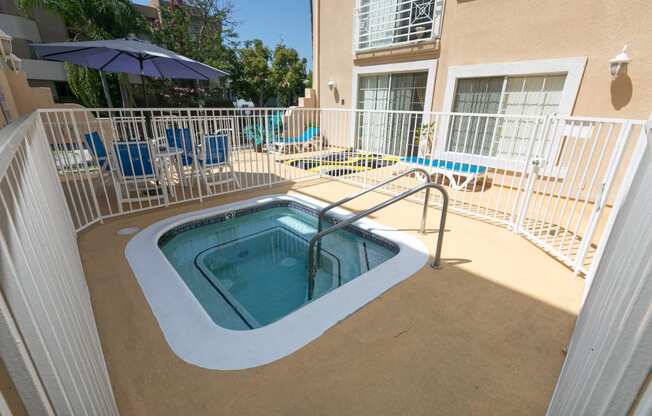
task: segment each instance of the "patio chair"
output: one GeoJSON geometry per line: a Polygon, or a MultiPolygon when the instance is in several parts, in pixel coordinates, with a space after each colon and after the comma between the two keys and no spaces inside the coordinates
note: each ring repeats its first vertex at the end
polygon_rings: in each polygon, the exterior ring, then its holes
{"type": "Polygon", "coordinates": [[[180,167],[179,172],[182,180],[190,181],[192,176],[195,171],[195,150],[190,128],[167,128],[165,131],[168,147],[179,149],[183,151],[179,158],[180,167]]]}
{"type": "Polygon", "coordinates": [[[89,150],[95,158],[97,162],[99,169],[102,174],[110,172],[109,156],[105,145],[103,141],[98,132],[94,131],[84,135],[85,143],[89,150]]]}
{"type": "Polygon", "coordinates": [[[153,158],[150,146],[147,142],[132,142],[115,142],[113,145],[117,161],[118,167],[116,171],[116,193],[120,204],[146,201],[149,202],[160,202],[166,199],[165,188],[160,186],[159,177],[153,158]]]}
{"type": "Polygon", "coordinates": [[[252,143],[256,148],[261,150],[266,143],[266,139],[269,134],[272,137],[283,132],[283,125],[284,111],[275,111],[266,116],[262,115],[253,117],[254,120],[261,118],[266,118],[266,123],[253,123],[246,126],[243,131],[245,138],[252,143]]]}
{"type": "Polygon", "coordinates": [[[201,173],[208,188],[227,183],[234,182],[237,187],[241,187],[239,181],[235,174],[231,161],[231,152],[230,137],[228,133],[219,130],[217,133],[203,136],[202,147],[198,166],[201,173]],[[228,171],[229,176],[223,177],[226,173],[224,170],[228,171]],[[217,172],[214,171],[217,167],[217,172]]]}
{"type": "Polygon", "coordinates": [[[451,187],[456,191],[469,189],[469,185],[473,191],[475,185],[484,181],[487,167],[475,164],[450,161],[438,159],[432,159],[428,157],[409,156],[401,158],[402,164],[406,164],[411,167],[415,166],[419,167],[423,167],[432,175],[440,174],[448,180],[451,187]]]}
{"type": "Polygon", "coordinates": [[[274,151],[281,153],[296,152],[304,152],[314,148],[318,141],[320,130],[318,127],[308,127],[301,135],[294,137],[276,138],[272,143],[274,151]]]}

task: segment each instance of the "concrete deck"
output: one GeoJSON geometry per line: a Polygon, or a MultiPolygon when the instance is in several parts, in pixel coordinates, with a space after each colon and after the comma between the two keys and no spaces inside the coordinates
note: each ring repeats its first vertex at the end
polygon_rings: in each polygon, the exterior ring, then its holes
{"type": "MultiPolygon", "coordinates": [[[[364,415],[393,414],[454,415],[535,415],[544,413],[564,358],[562,351],[570,338],[585,282],[572,274],[567,268],[518,235],[497,226],[451,214],[448,221],[443,253],[444,266],[439,270],[425,268],[326,332],[323,336],[288,357],[256,369],[227,372],[207,370],[187,364],[171,352],[123,253],[129,237],[115,235],[117,230],[129,226],[143,227],[171,215],[270,193],[300,193],[331,202],[360,189],[337,182],[321,180],[249,192],[240,192],[193,203],[117,218],[89,227],[79,235],[79,243],[100,335],[118,405],[123,415],[233,414],[238,415],[364,415]]],[[[372,219],[420,237],[433,253],[438,211],[430,209],[427,236],[417,234],[421,207],[413,202],[403,201],[375,214],[372,219]]],[[[374,192],[344,207],[356,211],[388,197],[374,192]]]]}

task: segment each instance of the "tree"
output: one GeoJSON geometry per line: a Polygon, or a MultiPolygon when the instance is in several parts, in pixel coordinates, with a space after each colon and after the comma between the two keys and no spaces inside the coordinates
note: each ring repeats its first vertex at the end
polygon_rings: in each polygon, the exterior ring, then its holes
{"type": "MultiPolygon", "coordinates": [[[[18,0],[18,4],[21,9],[28,12],[38,7],[44,8],[60,15],[63,19],[74,41],[89,40],[99,40],[126,37],[132,34],[142,34],[149,31],[144,17],[137,11],[129,0],[18,0]]],[[[99,84],[99,75],[96,70],[68,65],[68,80],[72,90],[85,106],[96,107],[105,102],[101,87],[97,88],[99,84]]],[[[109,81],[115,86],[121,78],[116,75],[108,75],[109,81]]],[[[118,92],[118,87],[112,89],[118,92]]]]}
{"type": "Polygon", "coordinates": [[[281,106],[285,106],[296,105],[297,97],[302,95],[305,85],[305,81],[307,77],[306,70],[306,59],[300,59],[298,53],[295,49],[286,47],[282,42],[276,46],[271,67],[271,77],[277,97],[281,106]]]}
{"type": "Polygon", "coordinates": [[[233,69],[232,78],[232,88],[237,95],[253,102],[258,106],[264,106],[267,101],[276,94],[271,79],[270,59],[272,55],[270,50],[265,46],[261,40],[256,39],[254,40],[245,42],[244,47],[237,50],[237,62],[233,69]]]}
{"type": "Polygon", "coordinates": [[[231,79],[234,92],[242,98],[250,100],[258,106],[265,106],[270,98],[277,97],[279,105],[286,106],[296,104],[297,98],[302,92],[305,87],[306,73],[306,59],[300,59],[298,53],[295,49],[286,47],[283,43],[277,45],[273,52],[263,44],[261,40],[256,39],[245,43],[243,48],[237,50],[237,63],[233,68],[231,79]]]}
{"type": "Polygon", "coordinates": [[[130,34],[143,33],[148,29],[144,17],[137,11],[129,0],[17,0],[21,9],[28,11],[38,7],[42,7],[58,14],[64,19],[66,25],[74,40],[98,40],[125,37],[130,34]]]}
{"type": "MultiPolygon", "coordinates": [[[[161,19],[152,26],[152,39],[154,43],[188,57],[226,71],[230,73],[237,60],[235,54],[236,40],[237,36],[232,19],[233,7],[230,1],[204,0],[187,0],[182,5],[161,9],[161,19]]],[[[151,90],[158,93],[153,95],[159,99],[159,105],[178,105],[182,103],[188,106],[203,105],[231,105],[227,98],[227,81],[223,78],[218,82],[207,82],[159,80],[150,82],[151,90]]]]}

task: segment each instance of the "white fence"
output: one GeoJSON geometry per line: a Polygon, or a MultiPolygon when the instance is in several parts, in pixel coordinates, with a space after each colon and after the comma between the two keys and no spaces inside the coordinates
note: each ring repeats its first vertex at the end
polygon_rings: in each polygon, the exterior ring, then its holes
{"type": "Polygon", "coordinates": [[[1,253],[0,337],[3,341],[0,354],[22,397],[29,414],[118,415],[95,323],[78,249],[75,229],[59,181],[48,144],[38,115],[34,114],[21,122],[17,122],[0,133],[0,238],[1,253]]]}
{"type": "MultiPolygon", "coordinates": [[[[108,217],[243,190],[324,176],[362,186],[371,186],[415,165],[430,170],[431,179],[448,186],[452,211],[512,228],[578,272],[586,273],[607,218],[623,165],[629,157],[632,138],[642,134],[644,121],[550,116],[517,116],[490,114],[430,113],[389,111],[269,108],[265,109],[41,110],[41,116],[77,230],[108,217]]],[[[390,193],[402,192],[425,178],[408,178],[388,185],[384,190],[390,193]]]]}
{"type": "MultiPolygon", "coordinates": [[[[448,187],[451,211],[513,229],[578,272],[586,273],[599,243],[634,142],[643,132],[643,121],[550,116],[542,117],[476,114],[277,108],[273,109],[96,109],[43,110],[3,132],[0,142],[0,244],[2,248],[2,294],[0,298],[0,330],[3,359],[14,379],[28,380],[20,384],[21,394],[36,398],[28,403],[34,412],[96,415],[117,413],[97,333],[76,242],[76,232],[106,218],[239,191],[325,176],[365,188],[417,165],[429,171],[431,179],[448,187]]],[[[406,177],[382,189],[391,194],[409,189],[426,178],[406,177]]]]}

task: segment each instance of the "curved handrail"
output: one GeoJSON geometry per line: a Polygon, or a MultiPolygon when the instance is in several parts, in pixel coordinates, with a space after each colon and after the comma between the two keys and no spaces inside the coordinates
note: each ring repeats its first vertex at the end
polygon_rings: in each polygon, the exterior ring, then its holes
{"type": "MultiPolygon", "coordinates": [[[[429,182],[413,188],[375,206],[348,218],[340,222],[325,230],[319,232],[313,236],[309,243],[308,264],[308,300],[312,300],[314,294],[315,278],[318,265],[317,258],[315,255],[315,245],[319,241],[326,235],[352,224],[360,219],[384,208],[425,189],[427,192],[430,188],[434,188],[440,191],[443,197],[442,210],[436,246],[435,257],[430,267],[437,268],[440,263],[444,232],[449,199],[447,191],[442,185],[433,182],[429,182]]],[[[427,209],[428,199],[424,200],[424,211],[427,209]]]]}
{"type": "MultiPolygon", "coordinates": [[[[339,200],[330,204],[323,208],[318,213],[317,233],[320,233],[323,229],[323,222],[326,212],[334,208],[350,201],[384,186],[403,177],[415,172],[420,172],[425,176],[427,184],[429,181],[430,175],[424,168],[413,168],[409,170],[380,183],[372,187],[355,194],[339,200]]],[[[422,216],[421,231],[423,233],[425,229],[425,224],[427,212],[425,208],[422,216]]],[[[426,195],[426,208],[428,201],[428,195],[426,195]]]]}

